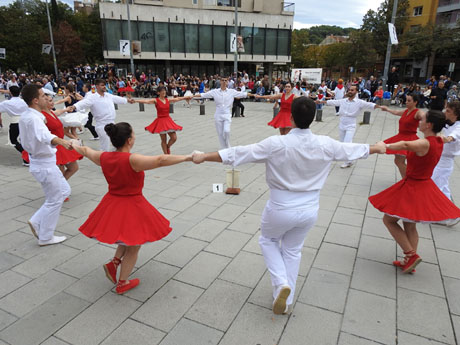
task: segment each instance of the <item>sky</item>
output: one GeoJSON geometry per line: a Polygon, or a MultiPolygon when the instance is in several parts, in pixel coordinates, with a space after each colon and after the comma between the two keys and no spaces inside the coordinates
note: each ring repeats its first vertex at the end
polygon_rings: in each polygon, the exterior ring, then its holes
{"type": "Polygon", "coordinates": [[[359,28],[362,23],[362,18],[369,9],[376,10],[384,0],[295,0],[295,4],[294,29],[307,28],[318,25],[336,25],[342,27],[350,27],[359,28]]]}
{"type": "MultiPolygon", "coordinates": [[[[362,19],[365,13],[370,9],[376,10],[383,0],[290,0],[295,3],[294,29],[307,28],[317,25],[336,25],[342,27],[351,27],[358,28],[362,23],[362,19]]],[[[0,0],[0,6],[8,4],[13,0],[0,0]]],[[[73,5],[73,0],[60,0],[67,3],[72,7],[73,5]]]]}

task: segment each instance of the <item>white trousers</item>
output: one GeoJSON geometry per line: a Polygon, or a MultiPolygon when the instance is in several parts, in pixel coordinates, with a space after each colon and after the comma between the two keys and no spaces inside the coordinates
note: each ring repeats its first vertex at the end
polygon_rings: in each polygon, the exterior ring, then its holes
{"type": "MultiPolygon", "coordinates": [[[[339,127],[339,131],[340,141],[343,142],[348,143],[352,143],[353,141],[354,133],[355,135],[356,128],[346,129],[340,129],[339,127]]],[[[347,161],[346,163],[351,163],[351,161],[347,161]]]]}
{"type": "Polygon", "coordinates": [[[432,179],[441,191],[451,200],[451,192],[449,186],[449,179],[453,171],[454,167],[454,158],[452,157],[441,156],[440,160],[434,170],[432,175],[432,179]]]}
{"type": "Polygon", "coordinates": [[[215,125],[221,149],[230,148],[230,132],[231,120],[229,119],[215,119],[215,125]]]}
{"type": "Polygon", "coordinates": [[[71,188],[60,170],[56,165],[40,166],[34,166],[31,162],[30,172],[41,185],[45,195],[45,202],[35,214],[31,217],[30,221],[36,230],[40,240],[46,241],[52,239],[58,222],[61,208],[64,201],[71,193],[71,188]]]}
{"type": "Polygon", "coordinates": [[[277,287],[281,285],[288,285],[291,289],[291,293],[286,301],[289,306],[293,303],[297,278],[301,260],[301,250],[308,231],[312,228],[317,219],[318,211],[318,205],[304,209],[280,209],[275,207],[269,199],[262,214],[261,229],[261,235],[259,239],[259,243],[264,257],[267,268],[270,274],[273,288],[273,297],[276,298],[277,287]]]}
{"type": "Polygon", "coordinates": [[[108,151],[113,151],[110,139],[106,132],[105,133],[104,126],[109,123],[104,123],[100,124],[96,123],[95,129],[99,137],[99,142],[101,151],[110,152],[108,151]]]}

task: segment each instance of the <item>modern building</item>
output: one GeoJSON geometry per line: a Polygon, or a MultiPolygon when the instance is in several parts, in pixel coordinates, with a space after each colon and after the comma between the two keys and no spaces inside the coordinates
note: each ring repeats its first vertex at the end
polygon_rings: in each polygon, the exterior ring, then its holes
{"type": "Polygon", "coordinates": [[[460,0],[440,0],[438,5],[437,10],[436,25],[445,25],[452,28],[458,25],[460,18],[460,0]]]}
{"type": "MultiPolygon", "coordinates": [[[[150,69],[155,73],[161,76],[177,73],[196,75],[222,73],[232,73],[233,67],[234,53],[230,52],[230,34],[234,33],[235,17],[235,0],[135,0],[129,4],[130,12],[132,40],[141,41],[141,53],[134,56],[135,67],[145,71],[150,69]]],[[[238,0],[238,18],[239,34],[244,44],[244,51],[239,54],[239,69],[253,73],[262,65],[267,73],[291,61],[291,34],[293,26],[294,7],[293,3],[276,0],[238,0]]],[[[129,56],[121,55],[119,40],[128,40],[127,7],[126,3],[99,2],[103,33],[103,46],[105,59],[127,68],[129,64],[129,56]]]]}

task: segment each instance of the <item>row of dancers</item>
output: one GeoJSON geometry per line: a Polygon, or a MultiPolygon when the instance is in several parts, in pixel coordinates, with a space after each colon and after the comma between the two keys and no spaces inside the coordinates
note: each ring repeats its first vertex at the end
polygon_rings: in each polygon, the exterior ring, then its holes
{"type": "MultiPolygon", "coordinates": [[[[403,152],[407,158],[407,168],[402,180],[386,190],[369,198],[370,202],[384,214],[383,222],[405,253],[404,261],[392,263],[401,267],[404,273],[411,273],[421,260],[417,252],[418,237],[416,227],[417,222],[457,221],[460,217],[460,210],[441,191],[430,178],[447,145],[458,143],[457,134],[442,137],[437,135],[446,124],[446,116],[439,111],[400,113],[400,135],[405,135],[404,124],[411,113],[426,138],[408,141],[380,142],[374,145],[339,142],[328,137],[315,135],[310,129],[316,110],[316,103],[305,97],[292,99],[289,113],[291,129],[287,135],[273,136],[253,145],[230,147],[226,132],[227,120],[224,116],[231,106],[231,97],[244,97],[248,94],[219,89],[201,95],[216,100],[216,127],[221,135],[221,151],[206,153],[195,152],[190,155],[173,155],[147,156],[131,153],[136,137],[129,123],[97,123],[96,129],[100,137],[104,134],[117,151],[103,150],[97,151],[73,141],[68,141],[50,132],[45,123],[46,118],[42,111],[49,109],[52,104],[41,88],[35,85],[26,85],[22,91],[22,97],[29,109],[19,119],[21,143],[29,154],[31,173],[42,186],[45,193],[45,202],[28,222],[32,232],[41,245],[60,243],[66,238],[54,235],[62,203],[70,193],[70,188],[63,174],[56,166],[56,149],[59,145],[100,165],[109,187],[108,192],[80,229],[82,233],[101,242],[118,245],[113,259],[103,266],[107,276],[116,286],[116,292],[121,294],[139,285],[139,279],[128,280],[142,244],[158,240],[168,235],[171,230],[170,223],[142,195],[144,171],[190,161],[198,164],[205,161],[220,162],[234,166],[251,162],[265,164],[267,183],[270,189],[270,198],[262,214],[260,244],[266,265],[270,273],[273,287],[273,313],[278,314],[287,313],[292,304],[301,256],[300,252],[307,233],[313,227],[318,215],[320,191],[325,182],[333,161],[349,161],[367,158],[369,154],[403,152]],[[402,226],[397,223],[402,219],[402,226]],[[120,273],[117,279],[119,265],[120,273]]],[[[342,140],[354,132],[350,119],[357,109],[375,107],[352,96],[358,92],[352,87],[344,100],[327,102],[330,106],[339,103],[344,120],[339,126],[342,140]]],[[[111,99],[98,95],[105,104],[136,102],[122,98],[111,99]]],[[[455,103],[450,109],[455,122],[460,114],[460,107],[455,103]]],[[[161,100],[154,103],[161,108],[166,104],[161,100]]],[[[72,106],[77,108],[86,98],[72,106]]],[[[90,100],[92,106],[98,102],[90,100]]]]}

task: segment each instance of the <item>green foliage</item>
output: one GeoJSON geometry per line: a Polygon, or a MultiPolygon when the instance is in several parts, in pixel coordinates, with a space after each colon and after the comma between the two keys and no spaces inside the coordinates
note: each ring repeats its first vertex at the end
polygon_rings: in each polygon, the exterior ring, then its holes
{"type": "Polygon", "coordinates": [[[314,26],[309,29],[310,41],[314,44],[318,44],[326,38],[326,36],[332,35],[337,36],[349,36],[351,32],[356,31],[356,29],[350,28],[342,28],[337,26],[321,25],[319,26],[314,26]]]}

